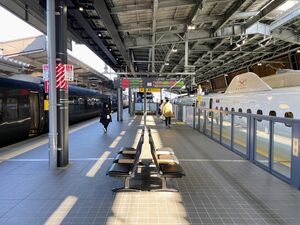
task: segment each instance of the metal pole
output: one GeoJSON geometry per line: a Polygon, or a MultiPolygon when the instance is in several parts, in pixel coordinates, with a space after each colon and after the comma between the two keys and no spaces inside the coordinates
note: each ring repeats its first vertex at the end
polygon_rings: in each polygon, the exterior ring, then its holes
{"type": "Polygon", "coordinates": [[[132,116],[132,90],[130,87],[128,93],[129,96],[128,97],[129,111],[130,116],[132,116]]]}
{"type": "MultiPolygon", "coordinates": [[[[57,89],[57,100],[58,104],[57,111],[57,126],[58,130],[57,149],[57,167],[63,167],[67,166],[69,162],[68,145],[69,122],[68,101],[68,90],[64,89],[57,89]]],[[[64,0],[56,0],[56,30],[57,28],[56,37],[56,63],[67,64],[67,7],[64,0]]]]}
{"type": "Polygon", "coordinates": [[[185,42],[185,63],[184,68],[186,73],[188,70],[188,60],[189,54],[188,50],[189,52],[188,46],[189,48],[188,43],[189,45],[188,38],[188,34],[189,32],[186,33],[185,42]]]}
{"type": "Polygon", "coordinates": [[[123,121],[122,112],[122,88],[118,88],[117,91],[117,98],[118,102],[117,107],[117,121],[123,121]]]}
{"type": "Polygon", "coordinates": [[[146,130],[146,125],[147,125],[146,121],[147,117],[147,89],[148,88],[144,87],[144,130],[146,130]]]}
{"type": "Polygon", "coordinates": [[[55,2],[52,0],[47,0],[47,35],[48,39],[47,44],[48,59],[47,59],[49,67],[49,136],[49,167],[54,169],[57,165],[57,122],[56,124],[57,118],[57,114],[56,109],[57,105],[56,96],[56,72],[55,59],[56,52],[55,45],[55,2]]]}

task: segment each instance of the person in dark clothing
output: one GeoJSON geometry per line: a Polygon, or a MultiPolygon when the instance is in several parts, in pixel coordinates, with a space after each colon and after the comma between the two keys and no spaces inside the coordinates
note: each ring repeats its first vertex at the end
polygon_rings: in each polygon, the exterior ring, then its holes
{"type": "Polygon", "coordinates": [[[112,122],[111,114],[111,110],[108,103],[104,103],[100,114],[100,123],[104,124],[103,125],[104,132],[107,133],[107,129],[110,122],[112,122]]]}

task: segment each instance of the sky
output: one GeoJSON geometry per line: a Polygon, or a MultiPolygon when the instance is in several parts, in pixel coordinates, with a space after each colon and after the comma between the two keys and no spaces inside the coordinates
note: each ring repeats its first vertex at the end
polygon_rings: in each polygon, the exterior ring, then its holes
{"type": "MultiPolygon", "coordinates": [[[[6,10],[0,6],[0,42],[4,42],[6,41],[19,39],[38,36],[43,34],[33,27],[6,10]]],[[[104,67],[105,63],[94,53],[88,48],[84,45],[81,45],[73,43],[72,52],[68,51],[72,55],[93,68],[98,71],[104,73],[104,67]]],[[[112,78],[115,76],[113,74],[112,78]]],[[[114,72],[113,70],[110,71],[114,72]]],[[[106,76],[110,77],[109,75],[106,76]]]]}

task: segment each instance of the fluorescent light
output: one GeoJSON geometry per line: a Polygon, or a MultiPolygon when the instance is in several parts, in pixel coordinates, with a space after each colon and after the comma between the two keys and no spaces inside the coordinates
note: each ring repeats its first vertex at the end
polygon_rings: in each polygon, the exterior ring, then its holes
{"type": "Polygon", "coordinates": [[[286,11],[293,7],[293,6],[297,4],[298,1],[294,0],[290,0],[286,2],[277,8],[278,10],[282,11],[286,11]]]}
{"type": "Polygon", "coordinates": [[[196,26],[192,24],[190,25],[188,25],[188,30],[195,30],[196,26]]]}
{"type": "Polygon", "coordinates": [[[112,51],[112,49],[110,48],[107,50],[112,51]]]}
{"type": "Polygon", "coordinates": [[[102,34],[100,33],[97,35],[100,37],[102,37],[102,34]]]}
{"type": "Polygon", "coordinates": [[[259,63],[256,65],[261,66],[262,66],[262,63],[259,63]]]}
{"type": "Polygon", "coordinates": [[[223,75],[226,77],[229,75],[227,74],[223,75]]]}
{"type": "Polygon", "coordinates": [[[300,50],[298,48],[297,53],[300,53],[300,50]]]}
{"type": "Polygon", "coordinates": [[[165,65],[168,66],[169,64],[169,62],[165,62],[165,65]]]}
{"type": "Polygon", "coordinates": [[[177,52],[178,51],[175,47],[174,49],[173,47],[172,52],[177,52]]]}
{"type": "Polygon", "coordinates": [[[83,11],[83,7],[79,7],[79,11],[83,11]]]}

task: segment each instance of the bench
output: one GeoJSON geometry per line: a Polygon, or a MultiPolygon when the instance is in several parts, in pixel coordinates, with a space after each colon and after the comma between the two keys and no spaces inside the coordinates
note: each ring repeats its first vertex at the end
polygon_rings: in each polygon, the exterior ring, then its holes
{"type": "Polygon", "coordinates": [[[135,149],[130,147],[122,148],[125,149],[134,150],[136,154],[124,154],[124,152],[119,152],[115,159],[114,159],[113,163],[110,167],[107,172],[107,175],[111,177],[123,178],[124,180],[124,186],[119,188],[114,188],[112,191],[116,192],[121,191],[138,191],[138,189],[130,188],[130,181],[134,176],[136,172],[139,162],[140,155],[142,150],[142,146],[144,141],[144,130],[143,130],[140,138],[136,148],[135,149]]]}
{"type": "Polygon", "coordinates": [[[156,172],[157,177],[161,180],[162,184],[161,188],[152,191],[177,191],[176,189],[172,189],[167,187],[167,179],[178,178],[185,176],[184,170],[183,169],[179,163],[179,161],[173,151],[173,154],[164,154],[160,155],[155,147],[154,141],[151,133],[151,129],[148,130],[149,137],[149,141],[151,153],[156,171],[157,173],[156,172]]]}

